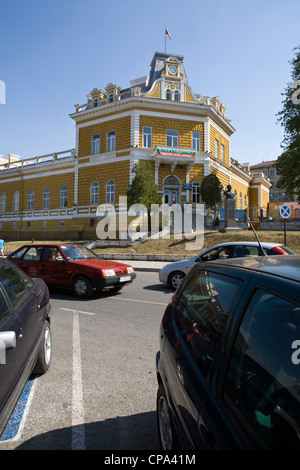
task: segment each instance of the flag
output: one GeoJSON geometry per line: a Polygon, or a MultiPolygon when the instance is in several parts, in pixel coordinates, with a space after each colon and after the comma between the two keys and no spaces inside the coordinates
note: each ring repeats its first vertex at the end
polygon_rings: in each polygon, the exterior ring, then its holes
{"type": "Polygon", "coordinates": [[[172,39],[170,34],[167,28],[165,30],[165,34],[169,36],[168,37],[170,38],[170,41],[172,39]]]}

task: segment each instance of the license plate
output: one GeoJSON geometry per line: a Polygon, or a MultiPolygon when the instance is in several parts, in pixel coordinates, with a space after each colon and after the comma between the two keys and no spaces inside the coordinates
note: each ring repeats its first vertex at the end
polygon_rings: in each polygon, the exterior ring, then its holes
{"type": "Polygon", "coordinates": [[[131,281],[131,276],[124,276],[119,278],[119,282],[124,282],[131,281]]]}

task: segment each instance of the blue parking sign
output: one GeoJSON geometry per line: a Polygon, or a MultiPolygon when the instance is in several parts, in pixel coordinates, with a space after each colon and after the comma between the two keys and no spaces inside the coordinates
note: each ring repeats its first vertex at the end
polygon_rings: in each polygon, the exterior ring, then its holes
{"type": "Polygon", "coordinates": [[[289,218],[291,214],[291,210],[290,206],[284,205],[280,207],[280,213],[281,217],[285,218],[289,218]]]}

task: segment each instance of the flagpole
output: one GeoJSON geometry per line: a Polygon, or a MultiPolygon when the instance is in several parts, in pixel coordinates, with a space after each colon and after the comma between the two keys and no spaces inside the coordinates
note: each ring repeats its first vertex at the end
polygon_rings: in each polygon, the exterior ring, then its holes
{"type": "Polygon", "coordinates": [[[166,52],[166,26],[165,29],[165,33],[164,31],[165,41],[165,54],[166,52]]]}

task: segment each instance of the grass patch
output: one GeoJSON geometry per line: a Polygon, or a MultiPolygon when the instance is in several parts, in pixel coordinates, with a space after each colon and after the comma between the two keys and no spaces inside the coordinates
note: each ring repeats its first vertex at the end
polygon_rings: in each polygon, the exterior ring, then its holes
{"type": "MultiPolygon", "coordinates": [[[[186,250],[186,243],[190,243],[191,248],[194,241],[185,238],[177,239],[172,236],[168,239],[162,239],[154,240],[131,247],[118,248],[114,247],[110,248],[98,248],[93,251],[100,253],[110,253],[115,254],[119,253],[126,254],[152,254],[187,255],[191,257],[201,251],[219,243],[228,242],[251,241],[256,242],[256,238],[253,232],[249,231],[229,232],[222,233],[217,231],[205,231],[203,248],[195,250],[186,250]]],[[[282,231],[259,231],[258,235],[261,242],[267,242],[284,243],[284,235],[282,231]]],[[[300,231],[291,231],[286,233],[287,242],[287,246],[297,254],[300,254],[300,231]]],[[[4,247],[5,251],[13,251],[24,244],[32,242],[31,241],[10,241],[6,242],[4,247]]],[[[48,241],[44,243],[65,243],[73,241],[64,241],[48,241]]],[[[72,242],[83,244],[87,241],[74,241],[72,242]]],[[[35,243],[43,243],[43,241],[35,241],[35,243]]]]}

